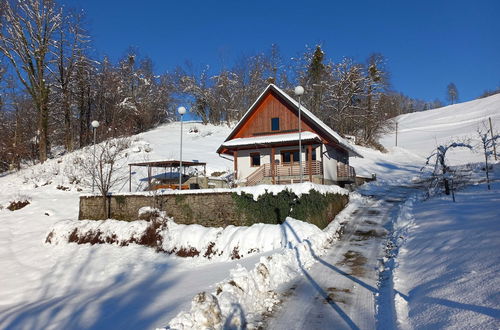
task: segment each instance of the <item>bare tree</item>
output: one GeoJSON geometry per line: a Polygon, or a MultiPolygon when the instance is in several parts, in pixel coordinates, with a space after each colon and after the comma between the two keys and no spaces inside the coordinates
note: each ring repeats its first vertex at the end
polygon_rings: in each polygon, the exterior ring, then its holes
{"type": "MultiPolygon", "coordinates": [[[[477,132],[480,138],[482,150],[484,154],[485,160],[485,169],[487,181],[487,186],[488,190],[491,190],[489,174],[489,167],[488,160],[491,155],[493,155],[493,151],[496,141],[500,139],[500,134],[493,135],[491,131],[488,129],[485,131],[478,129],[477,132]]],[[[486,127],[486,123],[484,126],[486,127]]]]}
{"type": "Polygon", "coordinates": [[[457,102],[458,98],[458,92],[457,88],[454,83],[450,83],[447,87],[447,97],[448,101],[452,104],[454,104],[457,102]]]}
{"type": "Polygon", "coordinates": [[[449,184],[450,176],[450,167],[446,163],[446,153],[451,149],[460,147],[465,148],[472,150],[473,148],[470,144],[454,142],[450,144],[445,146],[438,146],[435,152],[430,155],[427,159],[425,165],[421,170],[430,164],[431,160],[434,159],[435,161],[433,169],[433,178],[438,182],[443,182],[446,196],[450,194],[450,182],[449,184]]]}
{"type": "Polygon", "coordinates": [[[6,1],[3,16],[0,24],[0,53],[4,54],[10,62],[19,80],[26,88],[32,98],[38,113],[38,128],[40,133],[39,144],[39,158],[42,163],[47,159],[48,147],[49,91],[48,70],[54,47],[54,35],[61,25],[61,10],[57,8],[55,2],[50,0],[24,0],[22,1],[6,1]]]}
{"type": "Polygon", "coordinates": [[[57,32],[57,37],[55,40],[55,52],[56,63],[55,86],[57,105],[63,118],[64,136],[64,145],[66,150],[71,151],[73,148],[73,135],[72,104],[72,84],[75,85],[77,64],[83,63],[79,59],[89,38],[86,34],[82,27],[83,13],[72,12],[72,13],[62,16],[62,22],[61,27],[57,32]]]}
{"type": "Polygon", "coordinates": [[[109,139],[97,145],[94,157],[86,157],[77,159],[78,168],[82,172],[84,176],[82,180],[83,184],[89,187],[95,185],[102,197],[102,204],[104,215],[108,216],[107,194],[114,188],[116,188],[127,180],[127,171],[124,170],[126,166],[126,160],[129,154],[125,151],[130,147],[130,139],[126,138],[119,138],[115,139],[109,139]]]}

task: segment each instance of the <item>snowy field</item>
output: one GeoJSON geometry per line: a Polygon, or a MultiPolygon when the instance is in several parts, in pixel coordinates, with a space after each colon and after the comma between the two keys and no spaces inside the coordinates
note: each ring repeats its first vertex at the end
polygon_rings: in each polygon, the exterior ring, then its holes
{"type": "Polygon", "coordinates": [[[496,166],[497,181],[493,183],[492,190],[487,190],[486,184],[474,185],[458,192],[456,196],[457,203],[452,202],[450,196],[437,197],[426,201],[410,200],[397,220],[396,229],[403,229],[404,242],[400,248],[394,279],[394,286],[396,293],[396,314],[401,328],[427,328],[498,329],[500,325],[500,226],[500,166],[496,166]]]}
{"type": "MultiPolygon", "coordinates": [[[[54,159],[18,172],[0,176],[0,329],[152,329],[158,327],[194,324],[209,306],[195,303],[191,310],[192,300],[199,292],[216,293],[219,287],[224,288],[226,305],[219,306],[222,313],[231,313],[231,304],[236,303],[245,308],[241,317],[232,318],[228,324],[235,326],[245,320],[258,319],[258,315],[275,303],[276,297],[267,292],[300,274],[301,267],[314,264],[310,248],[305,246],[304,239],[314,243],[314,251],[318,256],[326,252],[326,246],[336,239],[338,226],[333,225],[322,231],[309,227],[297,230],[298,237],[288,249],[280,228],[271,240],[280,244],[268,244],[266,251],[238,260],[194,258],[180,258],[159,253],[142,246],[45,244],[46,236],[53,228],[78,217],[78,196],[90,190],[69,180],[74,156],[90,157],[90,150],[83,150],[54,159]],[[255,294],[247,297],[235,291],[230,281],[246,284],[255,294]],[[30,204],[16,212],[5,209],[12,200],[29,200],[30,204]],[[305,264],[297,264],[296,250],[305,264]],[[262,264],[270,275],[262,278],[262,264]]],[[[495,182],[493,191],[487,192],[483,183],[457,193],[457,203],[451,203],[448,197],[438,197],[426,201],[410,200],[400,211],[399,224],[406,229],[393,274],[394,287],[399,293],[395,298],[397,325],[402,328],[447,328],[462,327],[499,328],[499,245],[499,183],[495,182]]],[[[434,150],[437,144],[467,137],[474,138],[477,130],[490,116],[497,131],[500,127],[500,95],[425,112],[399,116],[399,146],[394,148],[394,133],[381,138],[389,153],[383,153],[358,146],[364,158],[350,159],[358,174],[367,175],[376,174],[378,179],[360,191],[366,194],[384,194],[384,189],[406,185],[419,176],[426,157],[434,150]]],[[[230,127],[205,126],[198,123],[184,123],[184,159],[207,162],[207,173],[232,170],[232,162],[218,156],[215,151],[230,132],[230,127]]],[[[171,123],[136,136],[129,152],[128,162],[178,158],[180,123],[171,123]]],[[[455,163],[483,162],[482,154],[454,150],[449,154],[455,163]]],[[[145,172],[137,171],[133,180],[133,190],[144,184],[145,172]]],[[[336,223],[349,220],[349,213],[343,213],[336,223]]],[[[352,202],[347,211],[353,212],[357,204],[352,202]]],[[[125,191],[128,187],[124,184],[119,190],[125,191]]]]}

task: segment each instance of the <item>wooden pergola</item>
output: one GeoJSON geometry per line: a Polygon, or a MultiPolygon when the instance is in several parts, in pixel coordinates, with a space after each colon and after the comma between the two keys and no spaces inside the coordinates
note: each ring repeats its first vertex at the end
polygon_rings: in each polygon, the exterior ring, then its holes
{"type": "MultiPolygon", "coordinates": [[[[172,173],[172,169],[177,168],[177,169],[181,166],[181,162],[178,160],[164,160],[162,161],[152,161],[133,163],[129,164],[129,192],[131,192],[131,185],[132,167],[134,166],[143,167],[147,167],[148,181],[148,185],[151,186],[152,168],[165,168],[165,172],[168,167],[172,173]]],[[[193,167],[199,167],[203,166],[203,172],[206,177],[206,162],[186,161],[182,161],[182,165],[183,171],[182,175],[185,175],[186,168],[193,167]]],[[[181,175],[181,173],[178,174],[181,175]]],[[[178,188],[181,189],[181,187],[178,188]]]]}

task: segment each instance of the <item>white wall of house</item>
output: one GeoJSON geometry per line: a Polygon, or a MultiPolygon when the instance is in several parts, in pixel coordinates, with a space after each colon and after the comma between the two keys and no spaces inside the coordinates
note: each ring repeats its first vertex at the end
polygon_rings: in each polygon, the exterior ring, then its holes
{"type": "Polygon", "coordinates": [[[259,168],[257,167],[252,167],[251,162],[250,153],[260,153],[261,159],[261,165],[268,163],[270,163],[270,159],[271,149],[269,148],[261,148],[263,149],[239,150],[238,153],[238,173],[237,175],[238,179],[243,179],[247,177],[259,168]]]}
{"type": "Polygon", "coordinates": [[[337,164],[338,154],[335,148],[326,145],[326,150],[324,151],[323,160],[323,165],[324,179],[327,180],[337,181],[337,164]]]}

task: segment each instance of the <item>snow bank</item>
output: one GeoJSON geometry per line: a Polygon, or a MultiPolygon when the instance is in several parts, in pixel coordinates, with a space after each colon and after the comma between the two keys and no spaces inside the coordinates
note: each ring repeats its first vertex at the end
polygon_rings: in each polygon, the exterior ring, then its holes
{"type": "Polygon", "coordinates": [[[91,220],[63,221],[56,223],[47,235],[46,243],[55,244],[77,243],[82,244],[113,244],[124,246],[131,244],[137,244],[150,246],[167,253],[185,257],[202,257],[219,260],[239,259],[253,254],[282,248],[295,246],[304,240],[323,232],[315,225],[289,218],[281,225],[255,224],[249,227],[243,227],[230,226],[223,228],[217,228],[205,227],[197,224],[189,225],[178,224],[170,219],[158,218],[153,221],[140,220],[131,222],[127,222],[115,220],[103,220],[99,221],[91,220]]]}
{"type": "Polygon", "coordinates": [[[311,224],[290,218],[287,218],[283,224],[279,225],[274,225],[258,223],[248,227],[229,226],[224,228],[210,228],[199,225],[182,225],[169,221],[167,227],[160,233],[163,238],[162,250],[175,253],[181,251],[185,252],[190,251],[195,254],[205,251],[203,257],[218,257],[238,259],[255,253],[269,251],[288,246],[294,246],[301,241],[322,232],[319,228],[311,224]]]}
{"type": "MultiPolygon", "coordinates": [[[[300,275],[304,269],[309,268],[315,262],[317,257],[323,255],[334,240],[338,237],[343,222],[347,220],[349,215],[356,207],[354,202],[363,198],[357,194],[353,194],[351,202],[324,231],[318,232],[307,239],[302,239],[294,234],[295,230],[289,230],[295,238],[298,245],[289,244],[287,249],[267,257],[261,257],[260,261],[253,269],[249,270],[239,265],[231,271],[229,278],[217,285],[213,293],[201,292],[193,298],[190,311],[182,312],[172,319],[165,329],[191,329],[210,328],[214,329],[231,328],[248,328],[257,327],[259,322],[259,316],[266,311],[271,311],[274,305],[279,303],[275,290],[281,285],[300,275]]],[[[296,220],[288,218],[284,226],[294,223],[296,220]]]]}
{"type": "Polygon", "coordinates": [[[63,244],[72,242],[97,244],[102,243],[114,243],[122,246],[127,245],[131,242],[139,242],[146,232],[151,223],[143,220],[128,222],[110,219],[97,221],[91,220],[64,220],[56,223],[53,227],[51,231],[47,234],[46,243],[55,244],[63,244]]]}

